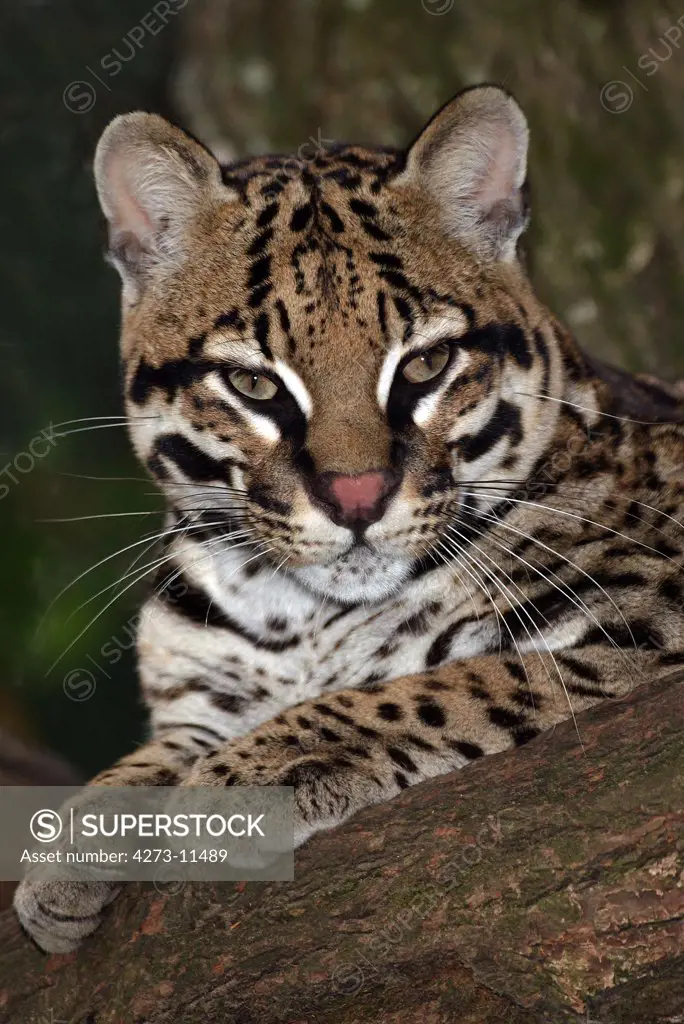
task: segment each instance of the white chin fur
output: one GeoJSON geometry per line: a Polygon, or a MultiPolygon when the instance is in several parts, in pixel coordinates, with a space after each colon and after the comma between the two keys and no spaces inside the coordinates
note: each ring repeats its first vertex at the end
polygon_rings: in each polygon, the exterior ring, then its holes
{"type": "Polygon", "coordinates": [[[341,603],[379,602],[395,594],[410,574],[411,562],[396,556],[389,557],[366,547],[356,547],[327,566],[319,565],[295,568],[288,571],[297,581],[313,592],[341,603]]]}

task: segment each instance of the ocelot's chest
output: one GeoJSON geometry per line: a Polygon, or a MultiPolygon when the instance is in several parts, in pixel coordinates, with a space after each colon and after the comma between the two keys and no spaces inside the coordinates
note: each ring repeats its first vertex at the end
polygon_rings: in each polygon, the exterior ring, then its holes
{"type": "Polygon", "coordinates": [[[285,574],[266,569],[246,575],[240,568],[239,553],[230,554],[194,578],[179,577],[173,597],[148,604],[141,617],[139,636],[140,669],[145,696],[157,723],[178,717],[214,716],[222,710],[236,708],[224,722],[233,734],[241,734],[287,707],[331,690],[368,685],[412,673],[457,657],[469,657],[486,649],[496,628],[489,618],[476,616],[468,595],[455,583],[453,573],[438,569],[408,583],[397,596],[379,605],[344,606],[312,594],[285,574]]]}

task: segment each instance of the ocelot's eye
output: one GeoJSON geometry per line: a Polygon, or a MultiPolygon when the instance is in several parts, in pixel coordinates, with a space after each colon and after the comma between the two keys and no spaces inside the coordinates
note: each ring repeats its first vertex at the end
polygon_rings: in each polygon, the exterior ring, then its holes
{"type": "Polygon", "coordinates": [[[235,389],[242,394],[250,398],[263,401],[272,399],[278,391],[278,385],[270,378],[262,374],[255,373],[248,370],[234,370],[227,376],[235,389]]]}
{"type": "Polygon", "coordinates": [[[450,349],[448,343],[442,343],[414,358],[404,365],[402,370],[403,376],[411,383],[423,383],[436,377],[445,367],[449,361],[450,349]]]}

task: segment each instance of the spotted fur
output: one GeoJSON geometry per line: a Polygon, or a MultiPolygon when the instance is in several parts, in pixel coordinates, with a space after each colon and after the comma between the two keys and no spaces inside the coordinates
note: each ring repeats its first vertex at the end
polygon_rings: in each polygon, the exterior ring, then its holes
{"type": "MultiPolygon", "coordinates": [[[[207,150],[159,118],[141,113],[119,118],[105,131],[96,159],[97,188],[111,227],[112,257],[123,278],[122,352],[132,444],[168,498],[168,527],[154,590],[141,614],[138,642],[141,682],[152,725],[152,740],[95,779],[100,784],[292,785],[296,793],[296,842],[412,785],[518,744],[605,698],[620,698],[647,674],[682,663],[682,409],[678,393],[659,383],[606,368],[587,355],[535,297],[516,253],[526,222],[526,122],[516,103],[501,90],[485,87],[463,93],[439,112],[407,152],[334,145],[308,162],[266,155],[221,168],[207,150]],[[388,497],[371,522],[342,523],[326,495],[330,478],[386,473],[388,497]],[[408,363],[438,346],[449,356],[436,378],[413,384],[403,373],[408,363]],[[276,396],[264,402],[236,391],[234,373],[246,370],[277,384],[276,396]]],[[[45,949],[68,950],[95,927],[110,891],[22,884],[16,904],[22,922],[45,949]]]]}

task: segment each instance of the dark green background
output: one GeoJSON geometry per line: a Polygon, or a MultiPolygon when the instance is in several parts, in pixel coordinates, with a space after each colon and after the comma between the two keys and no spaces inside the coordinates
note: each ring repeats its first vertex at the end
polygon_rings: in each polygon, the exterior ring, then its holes
{"type": "MultiPolygon", "coordinates": [[[[118,281],[101,260],[104,235],[91,180],[91,156],[99,133],[114,114],[143,106],[181,121],[206,141],[242,153],[261,148],[296,149],[312,137],[400,142],[409,139],[435,108],[463,85],[484,80],[504,82],[518,97],[531,118],[534,219],[528,243],[533,275],[541,295],[593,351],[628,366],[674,375],[684,372],[682,263],[684,255],[684,58],[674,27],[682,13],[674,3],[493,0],[190,0],[159,34],[146,33],[139,50],[113,77],[99,63],[116,48],[127,54],[124,38],[155,4],[136,0],[4,0],[0,14],[0,166],[2,315],[0,319],[0,467],[13,460],[49,423],[120,413],[117,352],[118,281]],[[93,107],[75,113],[64,105],[64,89],[82,79],[95,90],[93,107]],[[601,88],[614,79],[629,85],[633,100],[620,112],[601,102],[601,88]],[[649,76],[644,68],[651,47],[657,70],[649,76]]],[[[1,546],[0,723],[58,749],[88,773],[108,763],[143,734],[130,645],[131,625],[142,591],[128,591],[98,618],[48,675],[47,669],[116,592],[110,590],[77,609],[125,571],[134,551],[88,575],[55,604],[36,635],[41,616],[60,589],[102,557],[131,543],[160,521],[150,484],[124,479],[140,475],[119,427],[66,436],[0,500],[1,546]],[[66,696],[63,681],[82,668],[94,674],[96,686],[91,698],[78,702],[66,696]],[[72,523],[44,523],[43,519],[149,511],[72,523]],[[67,474],[118,478],[91,481],[67,474]]],[[[70,95],[78,111],[84,102],[81,88],[70,95]]]]}

